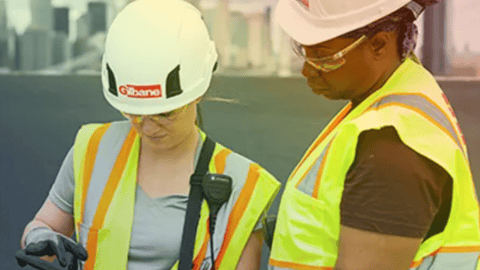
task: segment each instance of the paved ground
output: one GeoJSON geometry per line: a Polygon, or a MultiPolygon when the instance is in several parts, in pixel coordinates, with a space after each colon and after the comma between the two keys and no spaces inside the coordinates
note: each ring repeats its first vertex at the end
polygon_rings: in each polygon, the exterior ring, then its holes
{"type": "MultiPolygon", "coordinates": [[[[93,122],[105,122],[122,119],[121,115],[108,105],[102,95],[100,78],[96,76],[0,76],[0,231],[4,232],[0,237],[0,269],[22,269],[16,267],[12,255],[19,248],[18,243],[24,226],[39,208],[46,196],[64,156],[72,144],[77,129],[83,124],[93,122]]],[[[216,76],[212,82],[211,88],[201,106],[204,128],[214,139],[256,161],[268,169],[283,183],[295,165],[311,142],[346,102],[335,102],[313,95],[306,85],[306,80],[300,77],[290,78],[279,78],[266,76],[242,77],[216,76]]],[[[466,81],[440,81],[455,110],[468,144],[472,168],[478,191],[480,188],[480,80],[466,81]]],[[[278,208],[278,197],[272,206],[272,213],[278,208]]]]}

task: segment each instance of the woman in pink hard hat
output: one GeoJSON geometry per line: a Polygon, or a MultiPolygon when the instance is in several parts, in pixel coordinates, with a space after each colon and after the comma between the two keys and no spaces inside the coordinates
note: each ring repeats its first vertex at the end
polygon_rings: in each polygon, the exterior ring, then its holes
{"type": "Polygon", "coordinates": [[[333,100],[341,99],[350,101],[320,134],[307,151],[289,178],[280,204],[269,265],[274,269],[401,270],[442,269],[477,270],[480,251],[479,208],[468,159],[466,144],[457,121],[447,99],[431,74],[423,68],[412,52],[416,42],[417,30],[414,21],[424,9],[439,0],[280,0],[276,9],[276,17],[280,25],[291,37],[293,49],[305,62],[302,72],[314,93],[333,100]]]}

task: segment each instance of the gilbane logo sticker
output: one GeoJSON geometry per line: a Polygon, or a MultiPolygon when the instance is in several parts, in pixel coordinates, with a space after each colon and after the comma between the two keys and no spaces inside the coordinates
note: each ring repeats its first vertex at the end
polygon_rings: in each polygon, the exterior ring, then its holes
{"type": "Polygon", "coordinates": [[[119,92],[123,95],[132,98],[158,98],[162,97],[161,85],[160,84],[152,85],[132,85],[126,84],[128,85],[123,85],[119,87],[119,92]]]}

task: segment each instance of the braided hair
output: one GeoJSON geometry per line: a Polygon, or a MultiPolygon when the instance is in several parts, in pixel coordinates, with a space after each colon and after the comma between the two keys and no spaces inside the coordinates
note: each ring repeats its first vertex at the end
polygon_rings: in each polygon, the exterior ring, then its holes
{"type": "MultiPolygon", "coordinates": [[[[347,38],[358,38],[363,35],[371,37],[380,32],[389,32],[398,31],[398,37],[397,41],[398,53],[402,61],[406,59],[413,51],[416,47],[418,35],[418,27],[414,22],[416,18],[411,10],[405,7],[402,7],[394,12],[361,28],[354,30],[343,35],[340,37],[347,38]]],[[[424,7],[430,6],[442,1],[443,0],[413,0],[424,7]]]]}

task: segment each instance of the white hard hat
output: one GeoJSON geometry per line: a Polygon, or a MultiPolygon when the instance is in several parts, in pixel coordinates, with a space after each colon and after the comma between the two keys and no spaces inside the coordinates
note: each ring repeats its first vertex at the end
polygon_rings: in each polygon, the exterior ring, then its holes
{"type": "Polygon", "coordinates": [[[354,30],[365,26],[381,18],[386,16],[408,4],[410,9],[414,12],[419,12],[423,11],[423,7],[415,2],[408,0],[279,0],[275,12],[275,17],[278,22],[285,32],[298,42],[304,45],[311,45],[323,42],[340,36],[354,30]]]}
{"type": "Polygon", "coordinates": [[[163,113],[183,106],[193,101],[204,94],[208,89],[218,56],[214,44],[210,39],[206,26],[202,19],[200,12],[190,4],[181,0],[170,0],[166,1],[152,0],[136,0],[128,5],[116,16],[109,29],[106,39],[105,51],[102,63],[102,74],[103,92],[106,99],[117,110],[128,113],[145,115],[163,113]]]}

